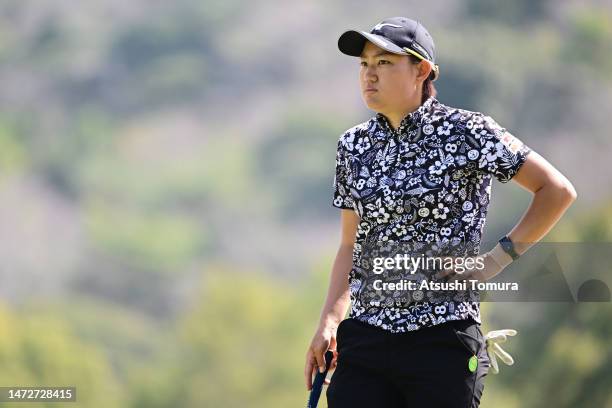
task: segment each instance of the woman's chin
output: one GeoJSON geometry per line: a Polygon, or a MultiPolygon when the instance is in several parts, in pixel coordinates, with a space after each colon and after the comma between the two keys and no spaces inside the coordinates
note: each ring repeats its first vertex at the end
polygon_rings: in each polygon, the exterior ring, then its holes
{"type": "Polygon", "coordinates": [[[362,98],[365,104],[368,108],[369,109],[373,110],[377,110],[381,108],[381,104],[377,97],[375,98],[371,96],[365,95],[362,98]]]}

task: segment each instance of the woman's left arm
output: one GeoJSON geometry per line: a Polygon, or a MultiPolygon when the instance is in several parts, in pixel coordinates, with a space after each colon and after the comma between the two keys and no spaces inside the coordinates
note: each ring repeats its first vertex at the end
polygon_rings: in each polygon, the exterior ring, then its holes
{"type": "MultiPolygon", "coordinates": [[[[516,252],[521,255],[548,233],[571,204],[577,198],[577,194],[573,186],[566,177],[535,151],[531,151],[526,157],[524,162],[511,179],[518,183],[523,188],[533,193],[533,198],[529,206],[518,223],[507,235],[512,242],[516,252]]],[[[504,251],[498,242],[494,248],[482,255],[484,262],[484,269],[475,269],[468,274],[459,274],[450,269],[437,273],[436,278],[442,278],[450,275],[449,281],[461,280],[472,278],[485,282],[498,274],[513,261],[512,257],[504,251]]]]}
{"type": "Polygon", "coordinates": [[[512,179],[522,187],[533,193],[533,198],[529,206],[516,226],[507,235],[514,244],[516,252],[521,255],[550,231],[569,207],[577,198],[576,190],[568,179],[545,159],[534,150],[527,155],[526,160],[512,179]]]}

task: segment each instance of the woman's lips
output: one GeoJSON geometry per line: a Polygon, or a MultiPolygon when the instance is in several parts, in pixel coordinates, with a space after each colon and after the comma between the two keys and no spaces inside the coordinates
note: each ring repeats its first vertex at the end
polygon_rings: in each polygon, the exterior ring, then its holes
{"type": "Polygon", "coordinates": [[[377,92],[377,89],[373,88],[367,88],[364,92],[364,93],[373,92],[377,92]]]}

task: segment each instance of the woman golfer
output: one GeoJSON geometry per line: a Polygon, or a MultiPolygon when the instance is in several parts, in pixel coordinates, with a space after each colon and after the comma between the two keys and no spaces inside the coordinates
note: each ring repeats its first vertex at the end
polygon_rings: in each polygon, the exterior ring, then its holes
{"type": "Polygon", "coordinates": [[[329,289],[318,327],[306,355],[305,374],[306,386],[310,391],[314,374],[325,367],[324,355],[327,350],[334,350],[333,371],[326,393],[329,408],[385,407],[453,408],[479,406],[489,363],[482,331],[479,303],[471,298],[451,297],[434,302],[435,291],[413,291],[409,300],[403,303],[392,297],[380,297],[382,281],[374,282],[371,265],[364,260],[365,249],[396,243],[418,245],[457,256],[478,256],[494,177],[503,183],[513,180],[534,195],[532,201],[518,224],[489,251],[480,255],[481,266],[462,273],[445,268],[436,273],[436,279],[446,282],[475,280],[484,282],[496,275],[549,231],[576,198],[576,192],[570,182],[547,161],[485,114],[448,106],[437,100],[433,83],[439,75],[433,38],[421,23],[405,17],[393,17],[376,24],[369,32],[351,30],[342,34],[337,43],[341,52],[359,59],[361,95],[367,107],[377,113],[370,119],[349,129],[340,136],[337,146],[333,206],[341,209],[341,240],[332,270],[329,289]],[[343,320],[349,306],[349,317],[343,320]]]}

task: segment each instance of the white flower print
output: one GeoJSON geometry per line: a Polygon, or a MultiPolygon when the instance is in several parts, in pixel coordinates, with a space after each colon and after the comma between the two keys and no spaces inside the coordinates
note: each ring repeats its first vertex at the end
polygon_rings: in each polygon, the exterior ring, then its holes
{"type": "Polygon", "coordinates": [[[450,130],[455,126],[447,121],[444,121],[442,125],[437,128],[437,133],[441,135],[450,135],[450,130]]]}
{"type": "Polygon", "coordinates": [[[434,174],[440,175],[446,169],[446,165],[441,162],[438,160],[437,159],[433,165],[429,167],[429,170],[434,174]]]}
{"type": "Polygon", "coordinates": [[[392,230],[397,236],[401,237],[407,234],[407,231],[404,225],[395,225],[392,230]]]}
{"type": "Polygon", "coordinates": [[[486,166],[490,162],[494,162],[497,158],[497,152],[496,143],[491,141],[487,141],[485,145],[481,151],[481,155],[479,165],[481,168],[486,166]]]}
{"type": "Polygon", "coordinates": [[[438,219],[436,218],[446,219],[446,215],[449,211],[448,207],[447,207],[442,203],[438,203],[438,204],[437,208],[433,209],[434,218],[438,219]]]}
{"type": "Polygon", "coordinates": [[[390,214],[385,211],[385,208],[381,207],[372,213],[373,217],[375,217],[379,224],[380,223],[385,223],[389,220],[390,216],[390,214]]]}
{"type": "Polygon", "coordinates": [[[411,186],[413,186],[420,183],[421,181],[420,175],[419,177],[413,177],[408,180],[408,184],[411,186]]]}
{"type": "Polygon", "coordinates": [[[471,134],[474,135],[475,139],[480,140],[481,138],[482,137],[487,135],[487,131],[486,129],[478,128],[472,128],[471,130],[471,134]]]}
{"type": "Polygon", "coordinates": [[[359,153],[363,153],[366,149],[369,149],[371,145],[368,138],[362,137],[360,137],[355,147],[359,153]]]}

